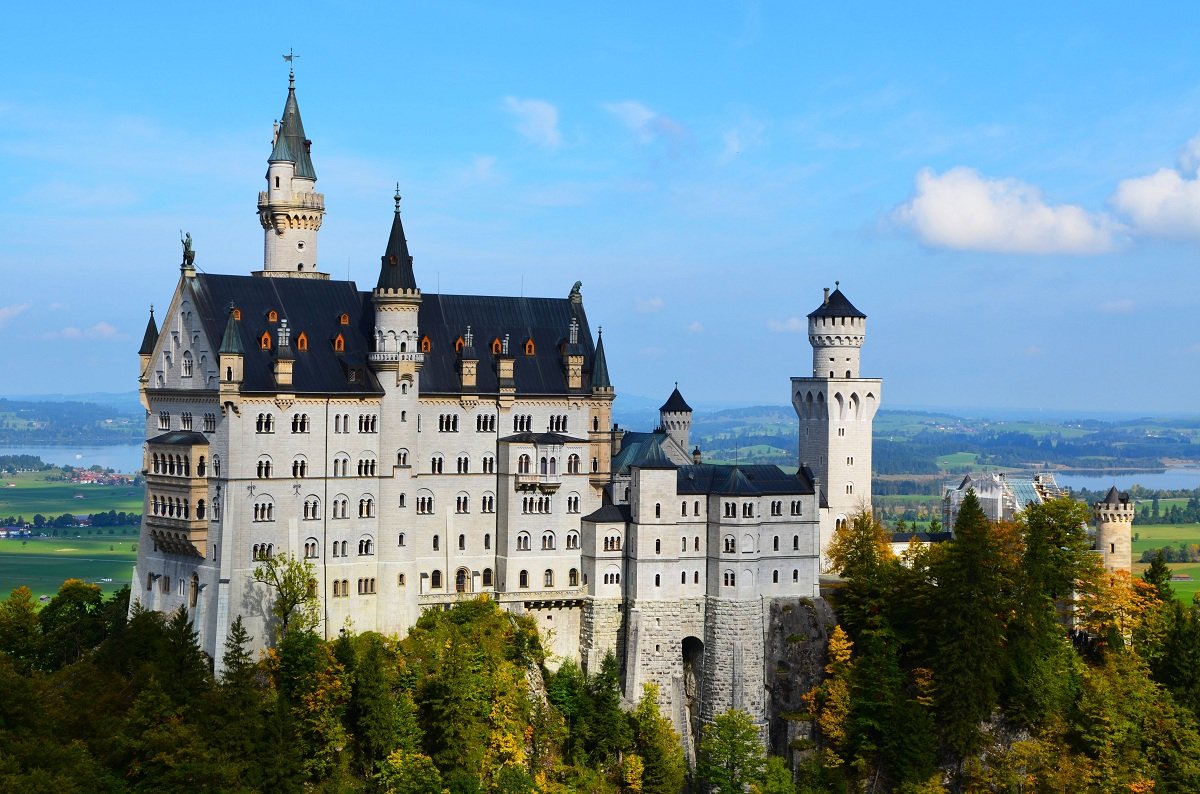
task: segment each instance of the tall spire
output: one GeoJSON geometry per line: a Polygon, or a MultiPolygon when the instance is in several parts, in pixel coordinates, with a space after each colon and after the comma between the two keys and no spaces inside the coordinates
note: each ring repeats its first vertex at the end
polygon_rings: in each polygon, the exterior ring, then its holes
{"type": "Polygon", "coordinates": [[[310,155],[311,142],[306,138],[295,92],[294,72],[290,71],[288,94],[280,123],[279,138],[285,141],[287,150],[291,155],[289,159],[296,163],[295,177],[314,180],[317,179],[310,155]]]}
{"type": "Polygon", "coordinates": [[[150,314],[141,345],[139,351],[139,355],[153,355],[155,346],[159,335],[157,326],[154,317],[153,305],[150,308],[150,314]]]}
{"type": "Polygon", "coordinates": [[[401,218],[399,185],[397,184],[394,197],[395,207],[393,221],[385,253],[381,258],[381,269],[376,288],[382,290],[399,290],[406,291],[418,289],[412,265],[413,259],[409,252],[401,218]]]}
{"type": "Polygon", "coordinates": [[[228,310],[228,318],[219,350],[219,355],[242,355],[244,351],[241,341],[239,327],[237,318],[238,314],[235,306],[231,303],[228,310]]]}
{"type": "Polygon", "coordinates": [[[597,343],[593,362],[592,373],[592,389],[612,389],[603,345],[602,328],[599,328],[597,343]]]}

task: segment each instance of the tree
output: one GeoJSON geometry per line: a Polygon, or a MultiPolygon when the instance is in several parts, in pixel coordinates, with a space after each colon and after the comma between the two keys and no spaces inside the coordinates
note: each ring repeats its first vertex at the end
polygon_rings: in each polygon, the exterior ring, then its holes
{"type": "Polygon", "coordinates": [[[39,617],[43,630],[46,665],[52,669],[77,662],[85,651],[95,647],[104,637],[105,629],[102,611],[102,594],[99,586],[86,583],[78,579],[68,579],[63,584],[56,595],[41,611],[39,617]]]}
{"type": "Polygon", "coordinates": [[[1158,593],[1159,599],[1165,603],[1169,603],[1174,597],[1174,590],[1170,584],[1172,572],[1165,559],[1163,550],[1159,549],[1150,562],[1149,566],[1143,571],[1142,577],[1144,581],[1152,585],[1158,593]]]}
{"type": "Polygon", "coordinates": [[[662,716],[657,705],[658,688],[655,684],[647,683],[631,717],[634,729],[637,752],[643,763],[642,789],[645,794],[678,794],[684,783],[686,767],[679,735],[673,730],[669,720],[662,716]]]}
{"type": "Polygon", "coordinates": [[[40,654],[41,630],[36,606],[33,600],[32,593],[28,587],[20,586],[12,590],[9,597],[0,604],[0,652],[6,653],[20,669],[27,671],[36,665],[40,654]]]}
{"type": "Polygon", "coordinates": [[[398,749],[391,753],[381,765],[379,773],[372,778],[381,789],[389,794],[443,794],[443,782],[439,770],[428,756],[415,752],[398,749]]]}
{"type": "Polygon", "coordinates": [[[274,595],[270,610],[278,625],[276,642],[290,631],[307,632],[313,631],[320,624],[320,610],[313,565],[305,560],[299,559],[293,554],[270,556],[261,561],[254,570],[253,579],[273,589],[274,595]]]}
{"type": "Polygon", "coordinates": [[[699,749],[696,772],[698,779],[718,794],[742,794],[749,786],[762,786],[766,759],[758,728],[754,724],[749,714],[740,710],[731,709],[715,717],[713,722],[705,727],[699,749]]]}

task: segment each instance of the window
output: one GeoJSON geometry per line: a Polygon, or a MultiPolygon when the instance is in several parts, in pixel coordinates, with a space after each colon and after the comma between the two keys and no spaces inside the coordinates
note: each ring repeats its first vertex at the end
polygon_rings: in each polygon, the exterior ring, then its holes
{"type": "Polygon", "coordinates": [[[773,551],[779,551],[780,544],[779,543],[779,537],[774,535],[773,542],[773,551]]]}
{"type": "Polygon", "coordinates": [[[482,469],[483,473],[495,473],[495,458],[490,455],[485,455],[482,459],[482,469]]]}
{"type": "Polygon", "coordinates": [[[661,554],[661,539],[655,539],[655,554],[661,554]]]}
{"type": "Polygon", "coordinates": [[[440,570],[434,570],[431,574],[430,579],[431,589],[441,589],[442,585],[442,575],[440,570]]]}
{"type": "Polygon", "coordinates": [[[779,573],[776,569],[772,574],[772,580],[774,584],[779,584],[779,573]]]}
{"type": "Polygon", "coordinates": [[[544,572],[544,587],[548,588],[553,587],[554,583],[554,575],[552,569],[546,569],[544,572]]]}
{"type": "Polygon", "coordinates": [[[518,474],[529,474],[530,472],[531,459],[529,455],[523,454],[518,458],[518,474]]]}
{"type": "Polygon", "coordinates": [[[181,358],[181,370],[180,375],[184,378],[191,378],[193,374],[193,359],[190,351],[185,351],[181,358]]]}
{"type": "Polygon", "coordinates": [[[427,335],[420,340],[420,352],[425,353],[431,352],[432,347],[430,338],[427,335]]]}
{"type": "Polygon", "coordinates": [[[318,557],[319,544],[315,538],[308,538],[304,544],[304,557],[307,559],[313,559],[318,557]]]}
{"type": "Polygon", "coordinates": [[[521,570],[519,573],[519,588],[528,588],[528,572],[525,570],[521,570]]]}
{"type": "Polygon", "coordinates": [[[158,430],[169,430],[171,425],[170,414],[168,411],[160,411],[158,422],[158,430]]]}
{"type": "Polygon", "coordinates": [[[345,340],[343,335],[340,333],[335,336],[333,343],[333,348],[335,352],[345,352],[345,340]]]}
{"type": "Polygon", "coordinates": [[[465,568],[461,568],[456,571],[455,578],[455,591],[458,593],[463,593],[468,591],[468,581],[469,573],[465,568]]]}
{"type": "Polygon", "coordinates": [[[681,584],[686,584],[686,571],[682,572],[681,573],[681,584]]]}
{"type": "Polygon", "coordinates": [[[464,455],[457,457],[457,465],[456,469],[458,474],[469,473],[469,457],[464,455]]]}
{"type": "Polygon", "coordinates": [[[536,352],[535,346],[532,338],[526,340],[524,347],[524,351],[526,356],[534,356],[536,352]]]}
{"type": "Polygon", "coordinates": [[[444,460],[441,455],[434,455],[431,459],[431,465],[430,472],[433,474],[440,474],[443,472],[444,464],[444,460]]]}
{"type": "Polygon", "coordinates": [[[493,432],[496,428],[496,415],[481,415],[476,416],[477,432],[493,432]]]}
{"type": "Polygon", "coordinates": [[[305,332],[301,332],[297,338],[297,349],[300,351],[308,351],[308,338],[305,332]]]}
{"type": "Polygon", "coordinates": [[[567,463],[567,474],[580,474],[580,456],[577,454],[572,454],[568,456],[567,463]]]}
{"type": "Polygon", "coordinates": [[[555,536],[553,532],[548,531],[543,533],[541,541],[542,545],[542,550],[555,550],[555,536]]]}
{"type": "Polygon", "coordinates": [[[269,332],[263,332],[260,338],[260,349],[265,350],[271,350],[271,338],[269,332]]]}
{"type": "Polygon", "coordinates": [[[339,318],[339,324],[347,327],[350,323],[350,316],[346,313],[342,313],[339,318]]]}
{"type": "Polygon", "coordinates": [[[485,550],[491,550],[491,544],[490,533],[485,533],[483,540],[483,545],[485,550]]]}
{"type": "Polygon", "coordinates": [[[481,512],[486,513],[495,513],[495,497],[491,494],[486,494],[482,497],[481,504],[481,512]]]}
{"type": "Polygon", "coordinates": [[[530,549],[530,536],[528,532],[521,532],[517,535],[516,542],[516,549],[526,551],[530,549]]]}
{"type": "Polygon", "coordinates": [[[263,457],[258,460],[257,465],[257,477],[260,479],[270,479],[272,468],[271,459],[263,457]]]}
{"type": "Polygon", "coordinates": [[[398,585],[402,587],[406,585],[406,577],[403,573],[398,575],[398,579],[397,581],[398,585]]]}
{"type": "Polygon", "coordinates": [[[440,541],[439,535],[434,535],[432,538],[432,551],[439,551],[440,541]]]}
{"type": "Polygon", "coordinates": [[[723,551],[726,553],[731,553],[735,552],[735,541],[734,536],[728,535],[723,538],[723,551]]]}
{"type": "Polygon", "coordinates": [[[847,483],[846,488],[846,495],[852,495],[854,487],[853,483],[847,483]]]}
{"type": "Polygon", "coordinates": [[[257,417],[256,424],[256,433],[274,433],[274,418],[272,414],[264,414],[260,413],[257,417]]]}
{"type": "Polygon", "coordinates": [[[725,571],[723,574],[723,585],[729,587],[736,586],[736,579],[734,573],[731,571],[725,571]]]}
{"type": "Polygon", "coordinates": [[[566,549],[578,549],[580,546],[579,534],[574,531],[569,531],[566,537],[566,549]]]}
{"type": "Polygon", "coordinates": [[[465,534],[460,534],[458,537],[458,548],[460,551],[465,550],[466,546],[466,539],[465,534]]]}
{"type": "Polygon", "coordinates": [[[310,428],[310,420],[308,414],[297,414],[292,416],[291,431],[294,434],[305,434],[309,432],[310,428]]]}
{"type": "Polygon", "coordinates": [[[580,496],[576,494],[568,495],[567,502],[567,513],[580,513],[580,496]]]}
{"type": "Polygon", "coordinates": [[[190,431],[192,428],[192,414],[189,412],[185,412],[181,414],[181,429],[190,431]]]}
{"type": "Polygon", "coordinates": [[[799,550],[799,536],[794,534],[793,539],[793,550],[799,550]]]}
{"type": "Polygon", "coordinates": [[[370,497],[363,497],[359,503],[359,518],[367,518],[374,517],[375,513],[374,508],[374,500],[370,497]]]}
{"type": "Polygon", "coordinates": [[[369,537],[363,537],[358,544],[358,552],[359,556],[372,556],[374,553],[374,546],[373,539],[369,537]]]}
{"type": "Polygon", "coordinates": [[[655,518],[661,518],[661,504],[656,502],[655,507],[655,518]]]}
{"type": "Polygon", "coordinates": [[[357,465],[358,476],[375,476],[377,472],[377,462],[373,459],[368,458],[364,459],[359,459],[357,465]]]}
{"type": "Polygon", "coordinates": [[[457,414],[441,414],[439,417],[439,424],[438,428],[439,432],[458,432],[459,428],[458,423],[459,418],[457,414]]]}
{"type": "Polygon", "coordinates": [[[206,413],[204,419],[203,432],[208,433],[212,433],[216,431],[216,423],[217,425],[216,415],[211,413],[206,413]]]}
{"type": "Polygon", "coordinates": [[[406,545],[406,537],[405,533],[399,533],[398,540],[398,546],[403,547],[406,545]]]}
{"type": "Polygon", "coordinates": [[[463,514],[469,513],[469,505],[470,497],[466,494],[459,494],[456,498],[456,513],[463,514]]]}
{"type": "Polygon", "coordinates": [[[303,518],[306,520],[315,520],[320,518],[320,502],[318,498],[314,496],[307,497],[303,504],[303,518]]]}
{"type": "Polygon", "coordinates": [[[302,458],[298,458],[293,461],[292,468],[292,474],[293,478],[303,478],[307,476],[308,465],[306,460],[302,458]]]}
{"type": "Polygon", "coordinates": [[[654,584],[656,588],[661,586],[661,575],[659,574],[655,574],[654,584]]]}
{"type": "Polygon", "coordinates": [[[485,568],[482,573],[482,586],[487,587],[493,586],[493,573],[491,568],[485,568]]]}
{"type": "Polygon", "coordinates": [[[792,579],[793,583],[798,582],[798,569],[794,569],[792,579]]]}
{"type": "Polygon", "coordinates": [[[198,458],[196,470],[197,477],[202,477],[206,476],[207,467],[206,462],[206,457],[202,455],[198,458]]]}
{"type": "Polygon", "coordinates": [[[752,503],[744,503],[742,506],[742,514],[743,518],[754,518],[754,507],[752,503]]]}
{"type": "Polygon", "coordinates": [[[434,498],[431,493],[426,492],[423,494],[418,493],[416,504],[416,512],[419,514],[430,514],[434,513],[434,498]]]}

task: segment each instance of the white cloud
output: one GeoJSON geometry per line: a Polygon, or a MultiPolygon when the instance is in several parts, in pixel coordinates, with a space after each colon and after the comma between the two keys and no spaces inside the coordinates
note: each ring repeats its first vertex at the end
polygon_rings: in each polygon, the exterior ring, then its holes
{"type": "Polygon", "coordinates": [[[807,332],[807,321],[802,318],[794,316],[782,321],[773,319],[768,321],[767,325],[770,330],[776,332],[807,332]]]}
{"type": "Polygon", "coordinates": [[[0,326],[5,326],[8,322],[22,314],[30,308],[30,303],[24,303],[20,304],[11,304],[7,306],[0,306],[0,326]]]}
{"type": "Polygon", "coordinates": [[[1123,227],[1106,215],[1087,211],[1076,205],[1048,205],[1037,188],[1014,179],[987,179],[971,168],[956,167],[940,175],[923,168],[916,177],[916,195],[892,213],[893,220],[912,229],[926,245],[951,249],[1001,252],[1086,254],[1112,250],[1123,227]]]}
{"type": "Polygon", "coordinates": [[[764,124],[753,119],[746,119],[723,133],[723,149],[718,159],[719,163],[726,164],[735,159],[745,151],[762,146],[763,140],[764,124]]]}
{"type": "Polygon", "coordinates": [[[661,297],[655,296],[649,298],[636,300],[635,304],[637,311],[641,313],[650,314],[659,312],[665,307],[665,302],[661,297]]]}
{"type": "Polygon", "coordinates": [[[509,96],[504,99],[505,109],[515,118],[517,132],[534,144],[548,148],[557,148],[561,143],[561,137],[558,127],[558,110],[555,105],[542,100],[532,99],[522,99],[509,96]]]}
{"type": "Polygon", "coordinates": [[[688,325],[686,330],[690,333],[696,334],[697,333],[701,333],[704,331],[704,327],[702,323],[698,321],[694,321],[688,325]]]}
{"type": "Polygon", "coordinates": [[[1200,237],[1200,135],[1190,140],[1179,154],[1177,169],[1163,168],[1150,175],[1123,180],[1118,185],[1111,201],[1116,209],[1128,216],[1138,230],[1144,233],[1172,237],[1200,237]]]}
{"type": "Polygon", "coordinates": [[[74,326],[67,326],[60,329],[43,334],[43,338],[48,339],[83,340],[115,339],[121,336],[117,329],[109,323],[101,321],[88,328],[84,329],[74,326]]]}
{"type": "Polygon", "coordinates": [[[1129,313],[1133,311],[1135,307],[1134,302],[1129,299],[1118,299],[1103,302],[1098,306],[1100,312],[1107,313],[1112,313],[1116,314],[1123,313],[1129,313]]]}
{"type": "Polygon", "coordinates": [[[605,103],[603,107],[635,135],[640,144],[647,145],[659,139],[665,140],[674,148],[681,144],[686,135],[686,129],[677,121],[657,112],[637,101],[626,100],[618,102],[605,103]]]}

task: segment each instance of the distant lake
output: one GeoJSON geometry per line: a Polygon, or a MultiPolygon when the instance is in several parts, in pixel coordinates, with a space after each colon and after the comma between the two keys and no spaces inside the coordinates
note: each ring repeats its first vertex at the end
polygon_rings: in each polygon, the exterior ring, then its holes
{"type": "Polygon", "coordinates": [[[1080,473],[1054,472],[1055,480],[1059,485],[1077,489],[1086,489],[1094,491],[1103,491],[1114,485],[1121,490],[1128,490],[1131,486],[1136,484],[1148,489],[1175,490],[1200,488],[1200,468],[1169,468],[1163,471],[1117,471],[1102,473],[1080,473]]]}
{"type": "Polygon", "coordinates": [[[95,465],[116,470],[120,473],[132,474],[140,471],[142,467],[142,443],[119,445],[89,446],[56,445],[52,446],[0,446],[0,455],[33,455],[39,457],[46,463],[56,465],[68,465],[85,468],[95,465]]]}

